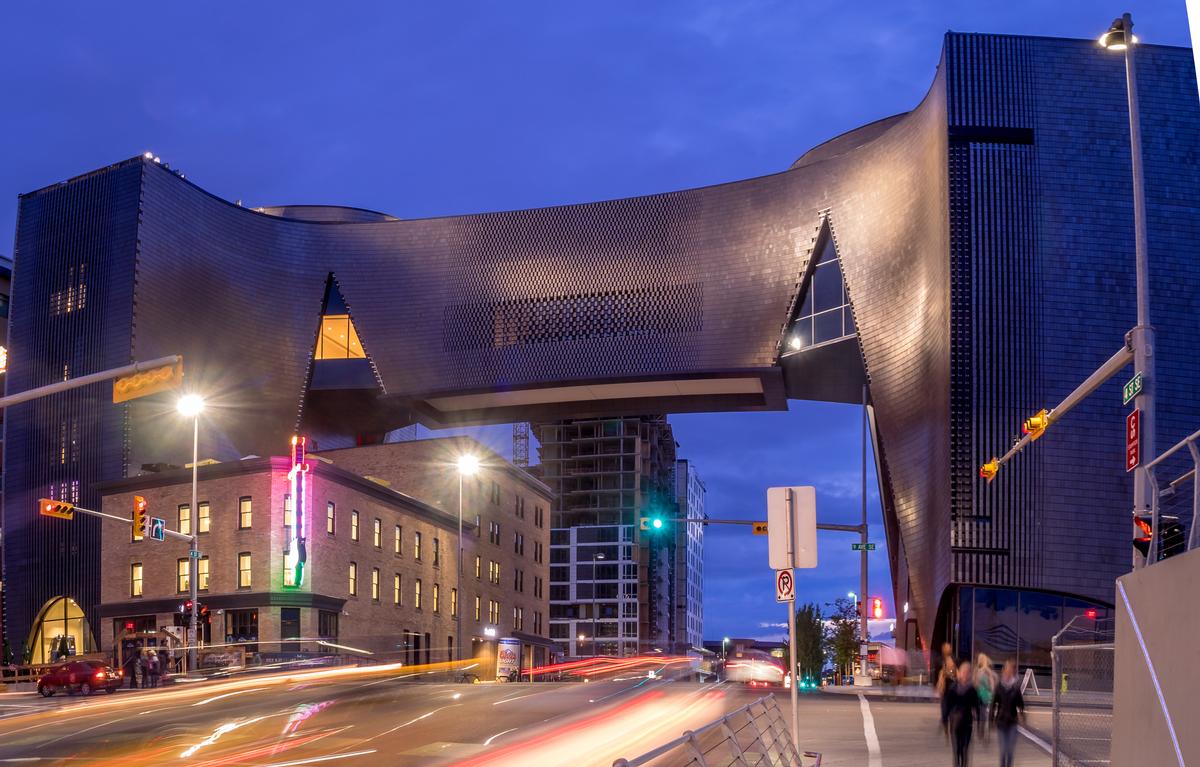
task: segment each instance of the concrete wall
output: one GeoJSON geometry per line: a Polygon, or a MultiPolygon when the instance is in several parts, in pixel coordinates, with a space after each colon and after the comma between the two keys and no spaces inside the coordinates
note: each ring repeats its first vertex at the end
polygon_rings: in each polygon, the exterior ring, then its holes
{"type": "Polygon", "coordinates": [[[1196,610],[1195,584],[1200,581],[1200,550],[1195,550],[1118,578],[1115,598],[1117,619],[1114,682],[1114,707],[1111,764],[1170,765],[1200,762],[1200,730],[1195,726],[1200,717],[1200,663],[1196,662],[1200,629],[1200,611],[1196,610]],[[1153,680],[1156,676],[1184,762],[1178,761],[1173,740],[1153,680]],[[1136,628],[1146,646],[1143,652],[1136,628]],[[1155,674],[1150,671],[1147,656],[1155,674]]]}

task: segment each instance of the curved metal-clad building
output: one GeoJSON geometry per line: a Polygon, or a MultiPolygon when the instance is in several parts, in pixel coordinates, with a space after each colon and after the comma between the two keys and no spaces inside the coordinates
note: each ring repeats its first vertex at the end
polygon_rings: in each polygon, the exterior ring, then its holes
{"type": "MultiPolygon", "coordinates": [[[[876,122],[819,146],[779,174],[699,189],[563,207],[418,220],[334,206],[241,207],[215,197],[151,160],[136,158],[20,197],[8,393],[163,354],[184,354],[189,382],[220,404],[201,452],[225,459],[274,452],[299,427],[325,444],[366,439],[417,420],[430,424],[500,422],[625,413],[781,409],[789,398],[858,402],[867,383],[896,597],[900,643],[915,649],[943,639],[1006,642],[1042,629],[994,606],[1011,588],[1050,599],[1061,621],[1075,598],[1111,603],[1112,579],[1127,567],[1129,486],[1122,469],[1122,411],[1113,392],[1103,391],[986,488],[975,479],[978,463],[1003,448],[1025,416],[1056,401],[1117,348],[1134,318],[1128,135],[1121,62],[1085,41],[950,34],[929,94],[913,111],[876,122]],[[323,317],[347,317],[356,348],[338,360],[321,352],[323,317]]],[[[44,601],[68,593],[90,611],[98,601],[94,524],[56,525],[35,515],[33,499],[46,494],[89,502],[99,481],[136,474],[144,464],[185,461],[189,435],[163,402],[108,403],[108,389],[97,386],[12,408],[7,421],[4,519],[8,638],[17,645],[44,601]]],[[[1197,419],[1197,268],[1191,245],[1200,233],[1196,86],[1189,50],[1144,46],[1140,51],[1156,323],[1159,327],[1160,439],[1174,441],[1197,419]]]]}

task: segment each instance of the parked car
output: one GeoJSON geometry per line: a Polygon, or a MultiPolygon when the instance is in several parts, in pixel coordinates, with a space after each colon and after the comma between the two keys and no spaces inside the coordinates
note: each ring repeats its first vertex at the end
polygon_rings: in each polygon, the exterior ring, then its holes
{"type": "Polygon", "coordinates": [[[94,691],[102,689],[111,694],[123,684],[123,672],[98,661],[71,661],[52,668],[38,680],[37,691],[46,698],[63,689],[69,694],[79,693],[89,695],[94,691]]]}

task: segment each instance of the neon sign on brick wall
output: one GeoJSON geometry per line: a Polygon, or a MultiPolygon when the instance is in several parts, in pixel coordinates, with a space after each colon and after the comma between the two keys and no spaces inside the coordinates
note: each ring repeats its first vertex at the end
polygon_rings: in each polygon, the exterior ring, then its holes
{"type": "Polygon", "coordinates": [[[290,510],[285,510],[285,530],[289,535],[284,555],[284,587],[299,587],[303,585],[304,570],[307,559],[306,542],[309,516],[309,505],[307,497],[307,479],[310,468],[306,461],[306,437],[293,436],[291,442],[291,465],[288,475],[290,486],[290,510]]]}

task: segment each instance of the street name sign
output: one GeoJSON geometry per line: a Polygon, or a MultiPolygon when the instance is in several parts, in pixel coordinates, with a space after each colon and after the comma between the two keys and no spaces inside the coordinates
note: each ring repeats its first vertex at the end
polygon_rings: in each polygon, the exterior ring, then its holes
{"type": "Polygon", "coordinates": [[[1123,404],[1127,404],[1142,392],[1143,384],[1143,376],[1141,372],[1137,372],[1133,378],[1124,385],[1123,390],[1123,404]]]}
{"type": "Polygon", "coordinates": [[[152,540],[163,541],[165,540],[165,519],[152,517],[150,520],[150,527],[149,536],[152,540]]]}
{"type": "Polygon", "coordinates": [[[788,569],[785,569],[776,571],[776,598],[777,602],[781,603],[793,601],[795,596],[794,587],[794,578],[792,570],[788,569]]]}
{"type": "Polygon", "coordinates": [[[192,549],[193,550],[189,550],[189,556],[194,559],[200,559],[201,555],[200,551],[192,549]]]}
{"type": "Polygon", "coordinates": [[[815,568],[817,563],[816,509],[815,488],[811,486],[769,488],[767,492],[769,566],[775,570],[815,568]],[[793,535],[789,546],[788,531],[793,535]],[[789,510],[793,516],[789,521],[789,510]],[[792,554],[789,559],[789,547],[792,554]]]}
{"type": "Polygon", "coordinates": [[[1126,468],[1127,472],[1134,470],[1140,465],[1140,409],[1135,409],[1126,416],[1126,468]]]}
{"type": "Polygon", "coordinates": [[[753,525],[753,534],[761,536],[764,535],[768,535],[768,523],[764,522],[755,522],[753,525]]]}
{"type": "Polygon", "coordinates": [[[873,551],[877,548],[875,543],[866,543],[856,542],[852,544],[852,550],[857,551],[873,551]]]}

